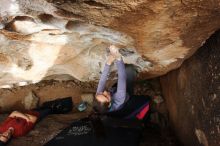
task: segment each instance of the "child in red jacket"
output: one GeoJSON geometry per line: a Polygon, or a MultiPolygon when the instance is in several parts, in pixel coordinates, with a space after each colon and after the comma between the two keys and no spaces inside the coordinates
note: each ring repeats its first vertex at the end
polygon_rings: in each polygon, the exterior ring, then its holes
{"type": "Polygon", "coordinates": [[[39,121],[45,117],[50,114],[62,114],[71,111],[73,106],[71,97],[67,97],[67,98],[60,99],[44,103],[42,107],[38,109],[31,111],[30,111],[23,113],[16,111],[12,112],[7,118],[5,121],[0,124],[0,146],[4,146],[11,138],[12,137],[18,137],[26,135],[32,128],[33,130],[34,125],[39,121]]]}

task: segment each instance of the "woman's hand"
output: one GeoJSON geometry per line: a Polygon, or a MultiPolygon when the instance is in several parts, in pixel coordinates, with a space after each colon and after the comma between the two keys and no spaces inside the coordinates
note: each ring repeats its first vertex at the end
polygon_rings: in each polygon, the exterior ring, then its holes
{"type": "Polygon", "coordinates": [[[119,52],[119,48],[114,45],[110,45],[109,49],[112,56],[113,56],[117,59],[121,59],[121,54],[119,52]]]}
{"type": "Polygon", "coordinates": [[[116,58],[112,55],[111,54],[108,56],[107,63],[109,65],[110,65],[114,62],[116,58]]]}

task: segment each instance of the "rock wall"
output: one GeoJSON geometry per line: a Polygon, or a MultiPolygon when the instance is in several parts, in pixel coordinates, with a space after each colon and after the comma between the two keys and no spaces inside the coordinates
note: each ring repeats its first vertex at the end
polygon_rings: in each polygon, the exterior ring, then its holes
{"type": "Polygon", "coordinates": [[[220,30],[213,35],[207,41],[190,59],[186,60],[180,68],[176,70],[169,72],[166,76],[161,77],[161,81],[163,93],[166,100],[167,105],[169,112],[170,120],[175,131],[182,143],[187,146],[220,146],[220,79],[220,30]]]}

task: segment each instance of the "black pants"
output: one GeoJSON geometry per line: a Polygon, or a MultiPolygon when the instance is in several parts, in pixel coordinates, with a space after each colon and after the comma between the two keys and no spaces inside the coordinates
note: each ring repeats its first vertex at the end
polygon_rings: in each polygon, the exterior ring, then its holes
{"type": "Polygon", "coordinates": [[[137,72],[133,65],[125,65],[126,77],[126,88],[127,92],[130,96],[131,98],[134,94],[134,83],[137,73],[137,72]]]}
{"type": "Polygon", "coordinates": [[[36,121],[39,121],[46,117],[47,116],[51,114],[52,114],[52,110],[48,108],[40,108],[33,110],[39,113],[39,114],[38,120],[36,121]]]}
{"type": "Polygon", "coordinates": [[[0,141],[0,146],[5,146],[6,144],[4,142],[0,141]]]}

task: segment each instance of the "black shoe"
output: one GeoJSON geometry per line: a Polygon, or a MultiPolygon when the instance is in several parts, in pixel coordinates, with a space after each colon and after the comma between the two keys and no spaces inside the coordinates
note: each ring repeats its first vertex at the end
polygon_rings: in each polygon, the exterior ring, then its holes
{"type": "Polygon", "coordinates": [[[46,108],[51,109],[52,113],[55,114],[63,114],[71,111],[73,107],[72,97],[67,97],[59,99],[58,99],[51,101],[50,101],[43,103],[42,108],[46,108]]]}

